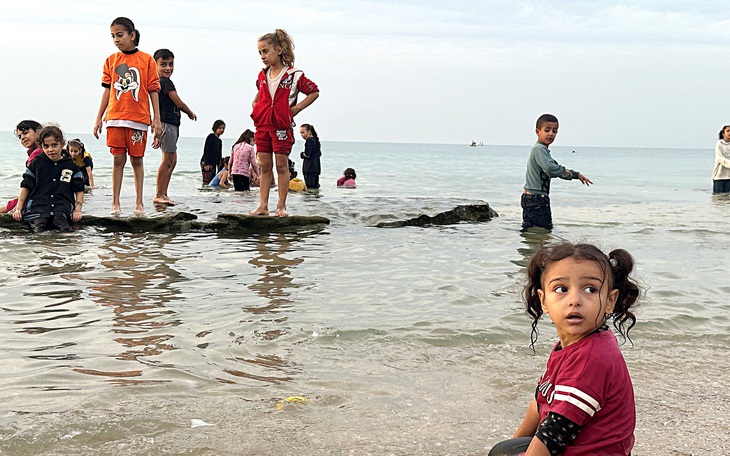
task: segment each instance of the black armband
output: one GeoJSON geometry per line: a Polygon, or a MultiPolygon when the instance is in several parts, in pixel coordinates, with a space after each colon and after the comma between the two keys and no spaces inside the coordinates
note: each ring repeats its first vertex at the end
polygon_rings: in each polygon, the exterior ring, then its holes
{"type": "Polygon", "coordinates": [[[568,419],[554,412],[550,412],[545,420],[541,422],[535,435],[547,448],[551,455],[559,455],[563,453],[567,445],[576,439],[580,430],[580,426],[568,419]]]}
{"type": "Polygon", "coordinates": [[[111,84],[104,83],[100,84],[103,86],[101,87],[107,88],[111,88],[111,84]]]}
{"type": "Polygon", "coordinates": [[[574,170],[570,170],[572,178],[573,179],[579,179],[580,172],[574,170]]]}

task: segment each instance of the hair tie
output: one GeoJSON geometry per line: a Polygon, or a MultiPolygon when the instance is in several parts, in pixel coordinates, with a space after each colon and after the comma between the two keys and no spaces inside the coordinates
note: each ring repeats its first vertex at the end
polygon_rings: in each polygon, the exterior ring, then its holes
{"type": "Polygon", "coordinates": [[[610,258],[609,261],[610,264],[613,269],[615,269],[617,268],[619,263],[618,262],[615,258],[610,258]]]}

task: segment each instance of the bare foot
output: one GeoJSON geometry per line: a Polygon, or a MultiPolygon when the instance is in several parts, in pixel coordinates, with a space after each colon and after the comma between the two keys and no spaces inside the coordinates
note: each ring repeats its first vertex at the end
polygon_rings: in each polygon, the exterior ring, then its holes
{"type": "Polygon", "coordinates": [[[119,205],[112,205],[112,209],[111,214],[113,216],[117,216],[121,215],[121,209],[119,205]]]}
{"type": "Polygon", "coordinates": [[[153,204],[160,205],[167,205],[172,206],[176,204],[173,200],[166,196],[160,196],[162,197],[155,196],[153,199],[153,204]]]}
{"type": "Polygon", "coordinates": [[[144,209],[143,205],[137,205],[134,210],[134,215],[139,216],[143,215],[144,213],[144,209]]]}
{"type": "Polygon", "coordinates": [[[259,207],[253,211],[249,212],[249,215],[260,216],[268,216],[269,214],[268,208],[264,207],[264,208],[259,207]]]}
{"type": "Polygon", "coordinates": [[[286,210],[285,208],[277,208],[275,215],[277,217],[288,217],[289,215],[286,210]]]}

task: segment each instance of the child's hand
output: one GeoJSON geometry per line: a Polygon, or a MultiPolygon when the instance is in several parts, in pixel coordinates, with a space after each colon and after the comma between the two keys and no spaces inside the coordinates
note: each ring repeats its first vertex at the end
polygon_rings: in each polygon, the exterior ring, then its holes
{"type": "Polygon", "coordinates": [[[21,210],[18,209],[17,206],[16,207],[12,212],[12,217],[17,221],[22,221],[22,215],[21,210]]]}
{"type": "Polygon", "coordinates": [[[188,115],[189,119],[194,121],[197,120],[197,117],[194,112],[191,111],[188,115]]]}
{"type": "Polygon", "coordinates": [[[96,139],[98,139],[102,131],[102,121],[101,119],[97,119],[94,125],[94,128],[93,133],[96,139]]]}
{"type": "Polygon", "coordinates": [[[154,119],[152,122],[152,128],[154,136],[152,146],[153,149],[158,149],[160,146],[160,139],[162,135],[163,130],[162,129],[161,123],[159,119],[154,119]]]}
{"type": "Polygon", "coordinates": [[[82,214],[80,210],[76,210],[71,214],[71,218],[73,222],[77,222],[81,220],[82,216],[82,214]]]}
{"type": "Polygon", "coordinates": [[[585,185],[590,186],[592,183],[593,182],[581,173],[578,174],[578,179],[585,185]]]}

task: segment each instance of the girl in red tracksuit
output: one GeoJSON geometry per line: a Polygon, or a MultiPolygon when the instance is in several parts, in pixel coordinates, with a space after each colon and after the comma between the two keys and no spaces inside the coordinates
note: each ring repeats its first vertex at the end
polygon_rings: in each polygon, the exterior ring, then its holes
{"type": "Polygon", "coordinates": [[[252,117],[255,128],[255,141],[259,155],[261,171],[260,188],[260,205],[250,214],[255,215],[269,215],[268,200],[273,176],[272,169],[275,162],[278,177],[278,190],[279,198],[274,216],[287,217],[286,204],[289,179],[288,157],[295,141],[293,129],[294,123],[293,118],[317,99],[319,95],[319,90],[316,84],[305,77],[303,71],[294,67],[294,44],[288,33],[280,28],[273,33],[264,35],[258,39],[258,50],[265,67],[259,74],[257,82],[258,92],[254,99],[252,117]],[[297,99],[299,92],[307,95],[300,103],[297,99]]]}

